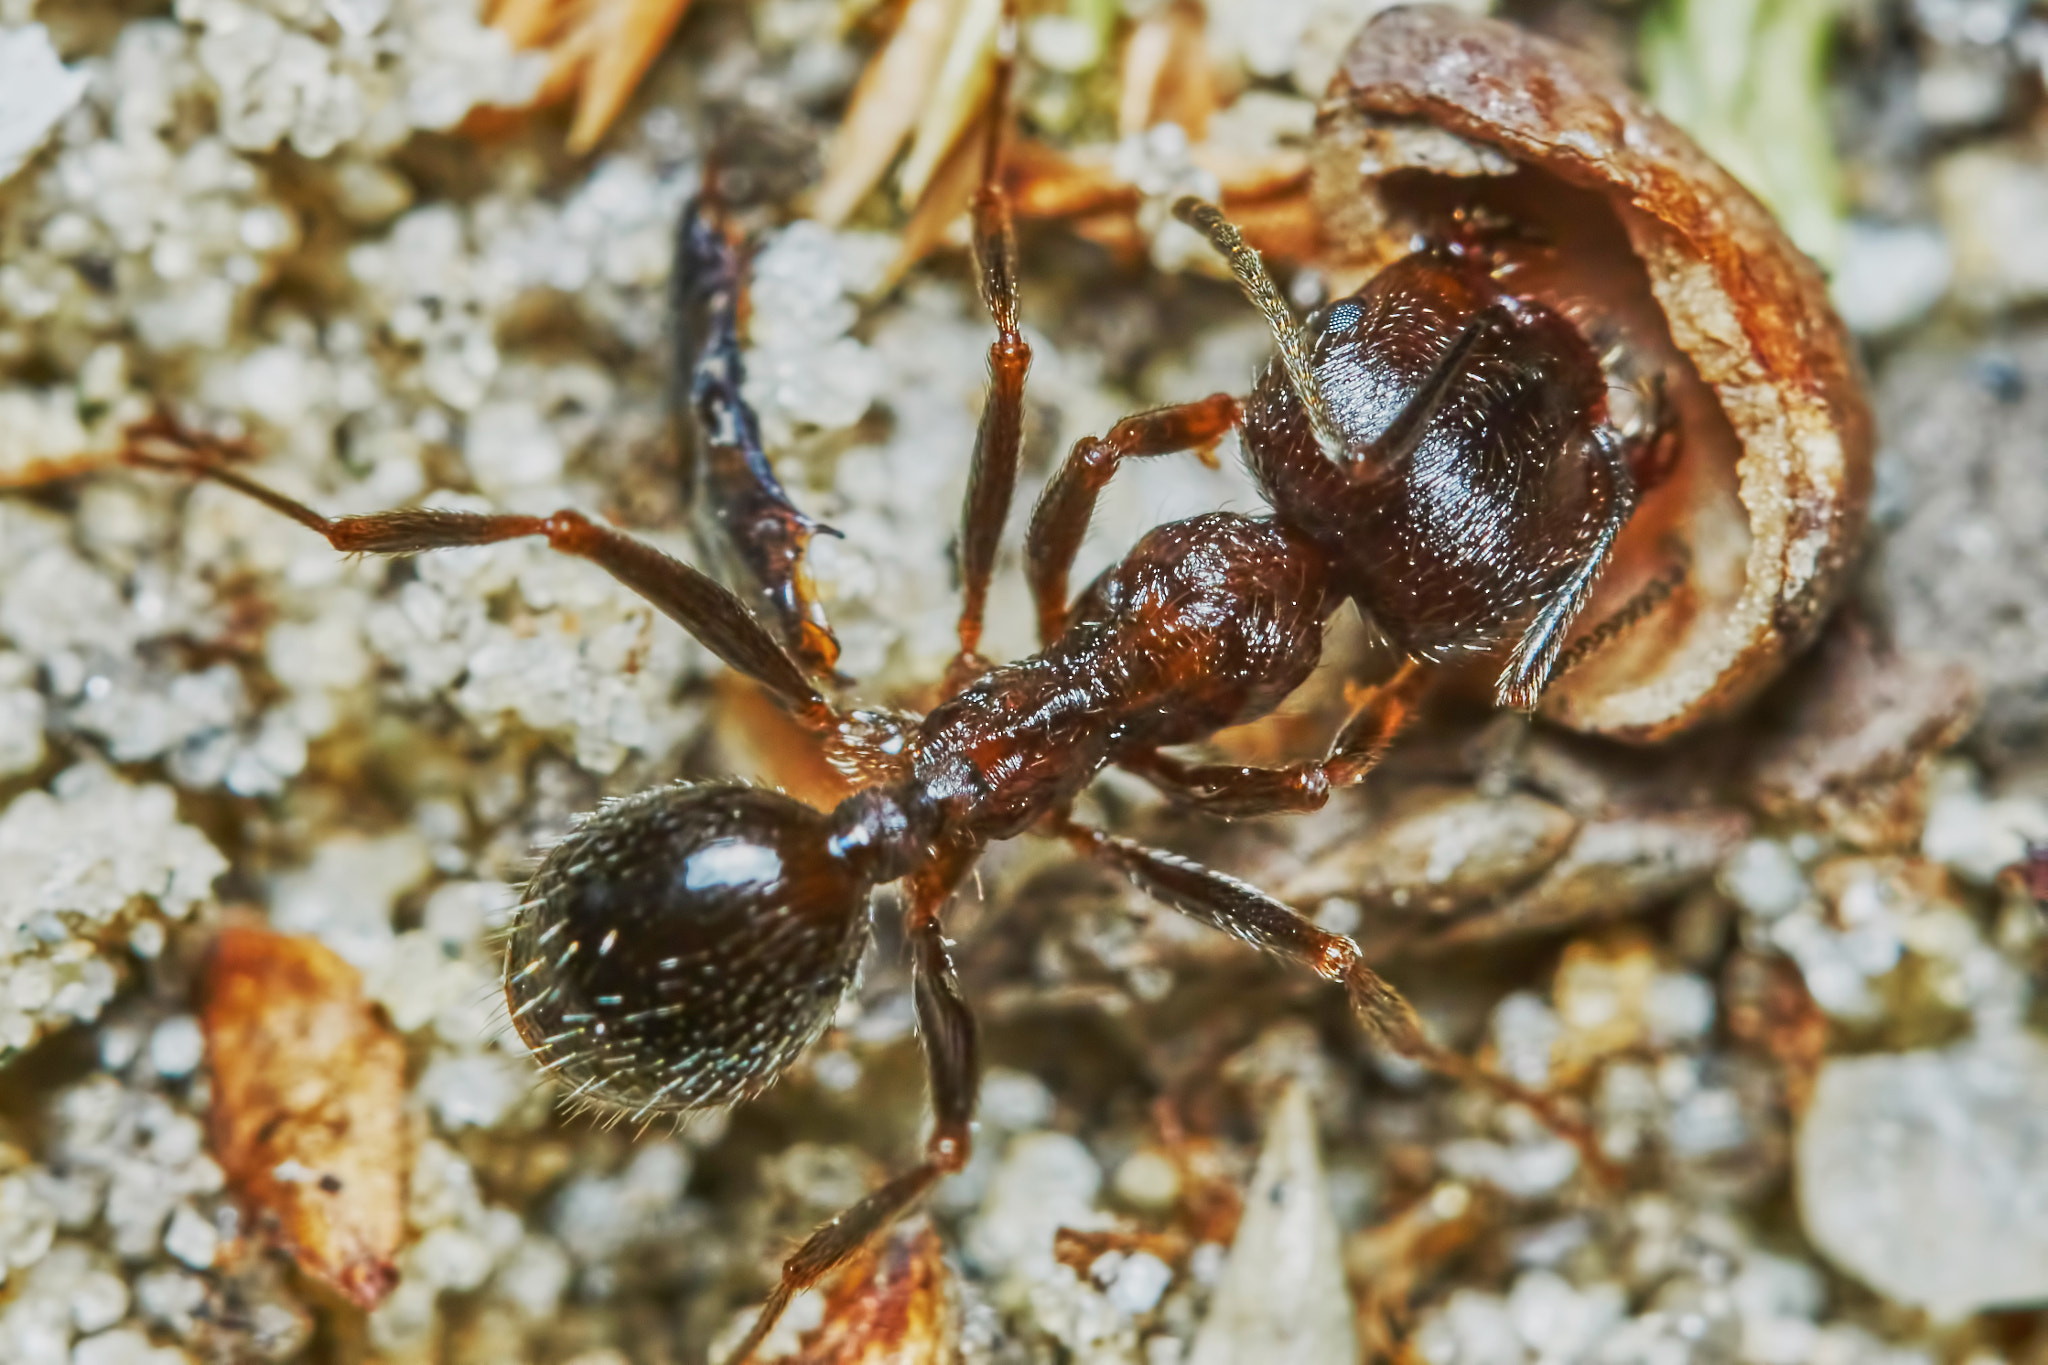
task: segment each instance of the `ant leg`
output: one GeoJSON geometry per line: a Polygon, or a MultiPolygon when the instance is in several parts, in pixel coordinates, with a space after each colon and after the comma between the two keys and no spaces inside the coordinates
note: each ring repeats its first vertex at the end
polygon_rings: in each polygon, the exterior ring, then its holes
{"type": "Polygon", "coordinates": [[[1069,575],[1102,489],[1108,485],[1122,459],[1152,457],[1209,447],[1238,422],[1241,410],[1235,397],[1218,393],[1203,400],[1160,408],[1120,420],[1104,438],[1086,438],[1077,443],[1042,493],[1032,515],[1027,540],[1027,572],[1037,611],[1041,645],[1050,645],[1063,632],[1069,609],[1069,575]]]}
{"type": "Polygon", "coordinates": [[[879,1188],[813,1233],[784,1263],[780,1281],[728,1365],[745,1365],[792,1299],[850,1259],[918,1202],[941,1178],[963,1169],[971,1153],[972,1120],[979,1086],[978,1035],[972,1012],[962,997],[941,930],[939,914],[980,851],[978,847],[954,845],[910,877],[910,903],[906,918],[912,956],[915,1012],[924,1053],[934,1121],[924,1161],[879,1188]]]}
{"type": "Polygon", "coordinates": [[[123,459],[130,465],[211,480],[238,491],[315,532],[341,553],[403,555],[437,549],[488,544],[532,536],[545,536],[551,549],[592,561],[680,625],[731,668],[762,684],[803,723],[820,732],[838,730],[843,718],[807,680],[795,661],[749,614],[735,594],[697,570],[624,533],[593,523],[577,511],[561,510],[548,517],[410,509],[330,519],[219,462],[201,440],[160,419],[131,430],[123,459]]]}
{"type": "MultiPolygon", "coordinates": [[[[1692,561],[1690,547],[1681,539],[1671,535],[1659,547],[1669,561],[1665,569],[1644,584],[1616,610],[1562,650],[1551,671],[1551,678],[1561,677],[1599,653],[1683,590],[1692,561]]],[[[1640,496],[1656,489],[1675,471],[1682,452],[1677,415],[1667,396],[1665,377],[1659,374],[1639,387],[1652,415],[1649,420],[1623,442],[1625,464],[1640,496]]]]}
{"type": "Polygon", "coordinates": [[[1480,1085],[1502,1100],[1526,1106],[1551,1130],[1575,1144],[1589,1168],[1603,1174],[1609,1169],[1588,1126],[1563,1111],[1555,1097],[1528,1088],[1430,1040],[1410,1002],[1365,963],[1358,945],[1350,938],[1328,932],[1257,888],[1181,857],[1065,820],[1053,829],[1081,853],[1124,872],[1141,889],[1164,904],[1283,961],[1302,966],[1345,988],[1357,1017],[1374,1040],[1394,1052],[1453,1079],[1480,1085]]]}
{"type": "Polygon", "coordinates": [[[1017,24],[1015,0],[1005,0],[994,92],[984,148],[982,181],[972,201],[972,238],[982,297],[996,326],[997,338],[989,348],[990,388],[977,433],[963,515],[959,555],[964,597],[958,623],[959,653],[949,669],[946,690],[951,694],[987,667],[979,654],[987,597],[1001,532],[1012,500],[1021,447],[1024,384],[1032,353],[1019,331],[1016,245],[1008,196],[1001,179],[1001,150],[1014,67],[1017,24]]]}
{"type": "Polygon", "coordinates": [[[1619,534],[1637,505],[1638,491],[1619,437],[1603,427],[1592,438],[1598,461],[1594,468],[1605,470],[1607,487],[1601,526],[1585,559],[1542,607],[1514,649],[1496,683],[1496,701],[1501,707],[1524,711],[1533,710],[1553,674],[1568,629],[1583,608],[1619,534]]]}
{"type": "Polygon", "coordinates": [[[743,258],[707,189],[685,208],[678,229],[670,298],[675,350],[671,402],[682,454],[685,497],[701,503],[741,573],[762,598],[781,637],[798,660],[814,675],[832,675],[840,650],[811,581],[804,556],[814,534],[839,535],[795,508],[766,459],[756,415],[741,395],[744,373],[737,327],[743,287],[743,258]]]}
{"type": "Polygon", "coordinates": [[[1119,759],[1121,765],[1143,777],[1176,802],[1224,817],[1309,812],[1323,808],[1332,792],[1358,783],[1378,764],[1394,737],[1411,720],[1429,680],[1426,667],[1409,659],[1388,680],[1371,689],[1334,741],[1327,759],[1275,768],[1190,764],[1153,750],[1119,759]]]}
{"type": "Polygon", "coordinates": [[[1665,569],[1647,582],[1619,608],[1562,651],[1552,671],[1552,678],[1562,677],[1604,650],[1674,597],[1684,587],[1691,564],[1690,549],[1675,538],[1662,547],[1672,560],[1665,569]]]}

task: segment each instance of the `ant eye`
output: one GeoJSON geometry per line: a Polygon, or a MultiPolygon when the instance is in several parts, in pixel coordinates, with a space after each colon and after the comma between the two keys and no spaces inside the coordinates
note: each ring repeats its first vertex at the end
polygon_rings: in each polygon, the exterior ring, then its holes
{"type": "Polygon", "coordinates": [[[832,851],[826,817],[782,794],[738,785],[663,788],[603,807],[552,849],[528,888],[508,943],[506,993],[513,1023],[535,1057],[569,1084],[577,1097],[644,1113],[727,1104],[759,1094],[823,1031],[855,971],[867,938],[867,880],[832,851]]]}
{"type": "Polygon", "coordinates": [[[1363,316],[1363,307],[1353,300],[1344,300],[1331,305],[1325,312],[1322,321],[1322,333],[1326,335],[1349,332],[1357,327],[1363,316]]]}

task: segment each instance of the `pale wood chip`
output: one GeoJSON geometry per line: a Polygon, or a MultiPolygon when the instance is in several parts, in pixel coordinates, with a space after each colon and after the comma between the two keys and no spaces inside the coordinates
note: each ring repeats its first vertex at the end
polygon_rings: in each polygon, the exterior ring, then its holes
{"type": "Polygon", "coordinates": [[[1003,0],[965,0],[964,5],[898,175],[900,201],[906,208],[918,205],[947,155],[983,114],[993,89],[997,35],[1001,24],[1003,0]]]}
{"type": "Polygon", "coordinates": [[[575,113],[565,145],[572,153],[583,154],[593,148],[620,113],[687,10],[690,0],[601,0],[586,11],[583,28],[595,38],[580,85],[575,113]]]}
{"type": "Polygon", "coordinates": [[[397,1284],[396,1254],[405,1234],[404,1201],[410,1158],[404,1117],[405,1053],[399,1037],[364,995],[358,971],[318,941],[237,925],[221,933],[203,982],[202,1018],[212,1079],[210,1125],[214,1154],[258,1228],[290,1250],[305,1273],[329,1283],[363,1309],[376,1308],[397,1284]]]}
{"type": "Polygon", "coordinates": [[[926,107],[944,57],[965,6],[965,0],[911,0],[885,46],[867,65],[856,87],[844,119],[827,152],[822,179],[811,203],[811,216],[831,226],[841,224],[879,182],[926,107]]]}
{"type": "Polygon", "coordinates": [[[566,143],[571,153],[588,153],[610,128],[665,45],[688,8],[690,0],[500,0],[486,9],[486,20],[520,49],[545,49],[552,60],[531,107],[545,107],[573,97],[576,105],[566,143]]]}
{"type": "Polygon", "coordinates": [[[1163,122],[1177,123],[1197,143],[1206,136],[1208,118],[1219,106],[1214,70],[1205,50],[1205,16],[1200,6],[1182,1],[1158,9],[1138,21],[1125,43],[1119,67],[1117,130],[1119,137],[1132,136],[1163,122]]]}

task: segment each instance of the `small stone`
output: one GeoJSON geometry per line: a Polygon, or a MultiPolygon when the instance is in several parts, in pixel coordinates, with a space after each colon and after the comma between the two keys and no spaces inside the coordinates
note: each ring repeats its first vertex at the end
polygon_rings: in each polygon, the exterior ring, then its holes
{"type": "Polygon", "coordinates": [[[983,1125],[992,1125],[1013,1132],[1028,1132],[1045,1126],[1053,1117],[1055,1102],[1052,1093],[1037,1077],[1011,1068],[990,1068],[983,1079],[977,1118],[983,1125]]]}
{"type": "Polygon", "coordinates": [[[498,1294],[519,1308],[522,1313],[537,1319],[544,1318],[553,1311],[568,1285],[572,1267],[567,1254],[551,1239],[537,1235],[528,1235],[497,1270],[495,1284],[498,1294]]]}
{"type": "Polygon", "coordinates": [[[1747,912],[1761,920],[1775,920],[1813,901],[1813,893],[1799,861],[1781,841],[1754,838],[1738,846],[1721,868],[1718,879],[1721,889],[1747,912]]]}
{"type": "Polygon", "coordinates": [[[1561,1138],[1545,1136],[1512,1145],[1478,1138],[1462,1139],[1442,1144],[1437,1157],[1447,1172],[1464,1180],[1484,1183],[1515,1199],[1538,1199],[1554,1193],[1580,1168],[1579,1150],[1561,1138]]]}
{"type": "Polygon", "coordinates": [[[491,1253],[483,1241],[471,1233],[457,1227],[440,1227],[429,1232],[408,1252],[408,1264],[412,1272],[439,1288],[461,1291],[475,1289],[489,1274],[492,1267],[491,1253]]]}
{"type": "Polygon", "coordinates": [[[465,1056],[437,1055],[419,1079],[416,1089],[433,1107],[442,1128],[453,1133],[467,1127],[489,1128],[495,1126],[531,1086],[531,1077],[526,1069],[500,1054],[482,1053],[465,1056]]]}
{"type": "Polygon", "coordinates": [[[158,1074],[175,1080],[187,1076],[197,1069],[204,1055],[204,1036],[195,1017],[188,1015],[178,1015],[164,1021],[152,1031],[149,1044],[150,1063],[158,1074]]]}
{"type": "Polygon", "coordinates": [[[982,1264],[1007,1270],[1049,1273],[1056,1263],[1053,1254],[1054,1234],[1061,1226],[1085,1229],[1104,1227],[1108,1220],[1093,1209],[1102,1171],[1084,1145],[1069,1135],[1053,1132],[1033,1132],[1011,1140],[993,1177],[980,1214],[968,1231],[967,1251],[982,1264]]]}
{"type": "Polygon", "coordinates": [[[1954,261],[1945,237],[1933,225],[1895,225],[1854,218],[1844,225],[1840,251],[1829,294],[1844,322],[1857,334],[1877,337],[1900,330],[1923,317],[1942,299],[1954,274],[1954,261]]]}
{"type": "Polygon", "coordinates": [[[383,223],[404,212],[413,202],[412,185],[395,170],[378,163],[351,159],[340,162],[333,170],[337,209],[351,222],[365,226],[383,223]]]}
{"type": "Polygon", "coordinates": [[[211,1222],[187,1205],[180,1205],[173,1213],[164,1237],[164,1247],[173,1257],[196,1270],[208,1269],[214,1264],[218,1251],[219,1237],[211,1222]]]}
{"type": "Polygon", "coordinates": [[[85,71],[66,68],[59,59],[46,30],[40,23],[0,29],[0,181],[6,181],[22,168],[84,94],[90,79],[85,71]]]}
{"type": "Polygon", "coordinates": [[[1897,650],[1857,618],[1844,617],[1831,624],[1809,665],[1789,682],[1772,731],[1752,762],[1751,792],[1762,813],[1793,824],[1820,824],[1842,842],[1865,850],[1909,847],[1924,822],[1926,780],[1939,753],[1957,743],[1970,728],[1977,711],[1977,687],[1969,669],[1958,663],[1897,650]]]}
{"type": "Polygon", "coordinates": [[[1287,1361],[1294,1365],[1351,1365],[1359,1356],[1352,1299],[1344,1274],[1339,1235],[1323,1175],[1309,1090],[1298,1082],[1288,1087],[1276,1106],[1236,1233],[1207,1317],[1196,1337],[1189,1365],[1227,1365],[1247,1361],[1287,1361]]]}
{"type": "Polygon", "coordinates": [[[89,1337],[76,1343],[70,1357],[70,1365],[186,1365],[190,1358],[184,1352],[171,1347],[156,1347],[145,1333],[133,1328],[120,1328],[89,1337]]]}
{"type": "Polygon", "coordinates": [[[104,1270],[92,1270],[80,1277],[70,1288],[70,1306],[74,1326],[83,1334],[96,1333],[116,1325],[127,1313],[130,1297],[128,1288],[119,1276],[104,1270]]]}
{"type": "Polygon", "coordinates": [[[1941,46],[1925,59],[1915,79],[1914,104],[1922,120],[1943,134],[1979,128],[1996,123],[2008,108],[2014,73],[2010,57],[1996,46],[1957,46],[1941,46]]]}
{"type": "MultiPolygon", "coordinates": [[[[1699,1008],[1696,991],[1704,991],[1706,983],[1662,971],[1652,942],[1634,930],[1617,930],[1602,938],[1573,940],[1560,959],[1553,987],[1553,997],[1561,1031],[1550,1053],[1557,1074],[1572,1078],[1604,1058],[1659,1041],[1652,1000],[1667,1004],[1681,1015],[1699,1008]]],[[[1711,1019],[1711,992],[1705,1006],[1711,1019]]],[[[1685,1027],[1684,1017],[1671,1021],[1685,1027]]]]}
{"type": "Polygon", "coordinates": [[[1519,991],[1506,995],[1493,1012],[1489,1028],[1500,1071],[1521,1084],[1538,1090],[1549,1087],[1554,1050],[1564,1028],[1549,1004],[1533,992],[1519,991]]]}
{"type": "Polygon", "coordinates": [[[1660,1045],[1698,1042],[1712,1028],[1716,1014],[1716,999],[1712,985],[1700,977],[1685,972],[1662,972],[1653,981],[1643,1007],[1651,1038],[1660,1045]]]}
{"type": "Polygon", "coordinates": [[[165,785],[132,786],[97,764],[82,764],[59,775],[48,792],[33,789],[18,796],[0,815],[0,862],[9,872],[0,882],[0,1053],[31,1043],[42,1029],[69,1020],[92,1020],[113,995],[117,980],[113,966],[101,956],[101,943],[133,925],[150,902],[173,919],[188,915],[228,864],[201,832],[178,821],[174,792],[165,785]],[[123,838],[109,842],[106,830],[120,830],[123,838]]]}
{"type": "Polygon", "coordinates": [[[1442,1309],[1422,1324],[1415,1334],[1416,1353],[1429,1365],[1524,1365],[1526,1357],[1514,1317],[1501,1297],[1465,1287],[1454,1291],[1442,1309]]]}
{"type": "MultiPolygon", "coordinates": [[[[1882,367],[1874,397],[1886,452],[1880,464],[1878,513],[1891,525],[1877,560],[1889,624],[1900,649],[1967,666],[1983,690],[1983,715],[1972,736],[1972,748],[2000,767],[2035,752],[2048,728],[2048,558],[2031,552],[2048,520],[2048,463],[2041,459],[2039,435],[2048,421],[2048,335],[2037,325],[2016,325],[1996,342],[1967,348],[1929,341],[1901,351],[1882,367]]],[[[2023,233],[2048,289],[2048,219],[2038,216],[2005,228],[2023,233]]],[[[2048,197],[2048,167],[2031,171],[2048,197]]],[[[1958,204],[1957,212],[1975,218],[1984,211],[1974,204],[1958,204]]]]}
{"type": "Polygon", "coordinates": [[[390,909],[399,895],[425,878],[431,872],[431,849],[415,831],[403,830],[379,838],[339,837],[322,843],[309,867],[278,877],[271,899],[271,923],[283,931],[317,936],[344,958],[361,966],[389,955],[393,938],[390,909]]]}
{"type": "Polygon", "coordinates": [[[0,1178],[0,1284],[8,1272],[34,1265],[50,1250],[57,1227],[57,1210],[46,1201],[28,1177],[16,1175],[0,1178]]]}
{"type": "Polygon", "coordinates": [[[1507,1310],[1523,1342],[1539,1359],[1548,1361],[1579,1360],[1592,1357],[1600,1341],[1625,1317],[1628,1298],[1621,1284],[1599,1283],[1581,1292],[1552,1270],[1525,1271],[1516,1281],[1507,1298],[1507,1310]]]}
{"type": "Polygon", "coordinates": [[[1163,1152],[1147,1148],[1132,1154],[1117,1167],[1112,1180],[1112,1187],[1117,1197],[1137,1208],[1156,1211],[1170,1209],[1180,1196],[1182,1185],[1179,1169],[1172,1159],[1163,1152]]]}
{"type": "Polygon", "coordinates": [[[1978,885],[1992,884],[2004,868],[2023,859],[2031,842],[2048,842],[2048,803],[2021,797],[1987,798],[1962,770],[1952,770],[1939,781],[1921,840],[1922,853],[1978,885]]]}
{"type": "Polygon", "coordinates": [[[1932,182],[1945,234],[1954,249],[1956,294],[1966,303],[1986,311],[2006,309],[2048,297],[2048,207],[2048,168],[2031,149],[2013,145],[1979,144],[1950,154],[1934,167],[1932,182]]]}
{"type": "Polygon", "coordinates": [[[1944,1323],[1993,1307],[2035,1304],[2048,1296],[2048,1044],[2027,1033],[1940,1050],[1831,1059],[1824,1066],[1798,1133],[1796,1156],[1798,1204],[1808,1236],[1834,1264],[1899,1304],[1924,1309],[1944,1323]]]}
{"type": "Polygon", "coordinates": [[[1174,1278],[1172,1269],[1149,1252],[1139,1251],[1121,1258],[1103,1290],[1111,1303],[1122,1312],[1133,1317],[1152,1312],[1174,1278]]]}

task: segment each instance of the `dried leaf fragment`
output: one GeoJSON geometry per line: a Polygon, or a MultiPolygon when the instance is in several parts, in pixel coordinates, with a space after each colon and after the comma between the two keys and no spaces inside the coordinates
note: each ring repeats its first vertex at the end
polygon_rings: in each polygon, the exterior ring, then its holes
{"type": "Polygon", "coordinates": [[[1424,942],[1424,949],[1455,947],[1630,915],[1674,897],[1709,878],[1748,831],[1750,822],[1739,812],[1711,810],[1617,818],[1584,824],[1568,851],[1524,891],[1488,911],[1462,921],[1424,942]]]}
{"type": "Polygon", "coordinates": [[[929,1223],[920,1219],[895,1231],[846,1268],[829,1289],[823,1323],[804,1335],[798,1358],[806,1365],[940,1365],[954,1359],[955,1332],[941,1239],[929,1223]]]}
{"type": "Polygon", "coordinates": [[[360,976],[352,966],[312,938],[280,934],[253,926],[231,926],[220,935],[204,978],[201,1014],[212,1078],[211,1135],[214,1155],[261,1227],[290,1249],[303,1271],[332,1285],[364,1310],[376,1307],[397,1284],[395,1255],[405,1234],[404,1193],[410,1158],[403,1114],[405,1057],[402,1042],[363,995],[360,976]]]}
{"type": "Polygon", "coordinates": [[[545,48],[552,60],[534,103],[545,106],[574,95],[576,105],[566,145],[573,154],[591,151],[620,113],[688,8],[689,0],[502,0],[488,9],[487,20],[520,48],[545,48]]]}
{"type": "Polygon", "coordinates": [[[811,203],[812,216],[833,227],[844,222],[881,178],[918,121],[960,16],[963,0],[910,0],[889,40],[863,72],[844,117],[826,153],[823,177],[811,203]]]}
{"type": "Polygon", "coordinates": [[[1387,1221],[1354,1234],[1343,1249],[1347,1279],[1359,1288],[1361,1316],[1369,1360],[1398,1358],[1399,1343],[1411,1315],[1412,1301],[1419,1287],[1440,1265],[1475,1242],[1492,1221],[1493,1211],[1469,1186],[1446,1180],[1387,1221]]]}

